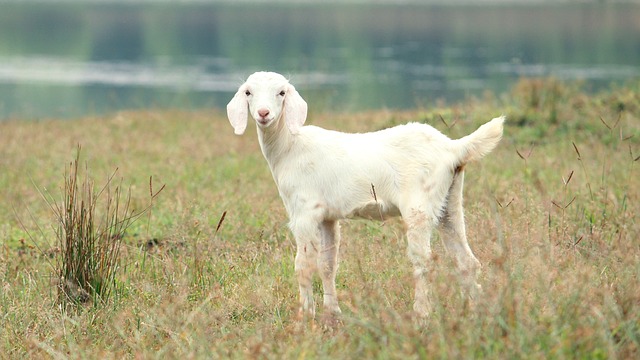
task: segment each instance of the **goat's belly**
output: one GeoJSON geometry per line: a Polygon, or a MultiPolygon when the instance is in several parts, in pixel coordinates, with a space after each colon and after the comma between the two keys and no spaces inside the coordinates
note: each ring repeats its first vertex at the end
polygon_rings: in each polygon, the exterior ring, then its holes
{"type": "Polygon", "coordinates": [[[384,201],[371,201],[355,209],[345,217],[350,218],[360,218],[374,220],[378,220],[382,221],[392,217],[400,216],[400,211],[395,205],[383,202],[384,201]]]}

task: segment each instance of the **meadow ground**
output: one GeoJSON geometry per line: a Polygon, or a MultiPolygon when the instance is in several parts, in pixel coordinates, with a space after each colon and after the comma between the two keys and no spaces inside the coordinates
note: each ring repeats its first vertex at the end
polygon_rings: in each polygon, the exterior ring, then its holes
{"type": "MultiPolygon", "coordinates": [[[[404,112],[381,111],[359,114],[331,114],[312,108],[307,122],[344,131],[370,131],[410,121],[427,122],[451,137],[461,137],[500,113],[508,116],[504,138],[496,150],[481,161],[466,167],[465,203],[468,239],[483,267],[480,279],[484,292],[472,310],[459,295],[453,267],[436,235],[433,241],[435,268],[432,278],[435,312],[424,325],[411,321],[412,279],[401,222],[344,221],[338,278],[339,296],[344,312],[341,325],[333,329],[296,321],[297,287],[293,269],[294,241],[286,225],[286,215],[258,145],[253,125],[243,137],[234,136],[223,112],[139,111],[73,120],[8,121],[0,123],[0,358],[347,358],[637,358],[640,347],[640,82],[588,95],[578,85],[549,80],[523,80],[508,94],[404,112]],[[123,236],[113,293],[104,301],[64,309],[59,306],[57,268],[60,256],[56,217],[40,192],[57,201],[62,199],[65,175],[81,144],[81,167],[99,185],[117,169],[116,179],[131,190],[131,206],[138,210],[153,205],[123,236]]],[[[315,282],[317,300],[321,300],[319,282],[315,282]]]]}

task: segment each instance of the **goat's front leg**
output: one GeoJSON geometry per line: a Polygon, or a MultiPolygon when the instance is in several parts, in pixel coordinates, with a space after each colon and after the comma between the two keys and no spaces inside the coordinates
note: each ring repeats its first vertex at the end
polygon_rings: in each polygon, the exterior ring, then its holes
{"type": "Polygon", "coordinates": [[[321,235],[321,252],[318,259],[318,267],[323,286],[323,307],[326,314],[330,316],[336,315],[341,313],[338,303],[335,279],[338,266],[337,262],[340,243],[340,233],[338,221],[325,221],[320,225],[321,235]]]}
{"type": "Polygon", "coordinates": [[[296,221],[291,223],[291,228],[295,238],[297,246],[297,250],[295,260],[295,270],[299,286],[300,298],[300,311],[299,313],[302,317],[307,315],[314,319],[315,313],[315,305],[312,286],[312,278],[317,269],[318,259],[318,255],[321,245],[320,225],[317,222],[303,219],[296,219],[296,221]]]}

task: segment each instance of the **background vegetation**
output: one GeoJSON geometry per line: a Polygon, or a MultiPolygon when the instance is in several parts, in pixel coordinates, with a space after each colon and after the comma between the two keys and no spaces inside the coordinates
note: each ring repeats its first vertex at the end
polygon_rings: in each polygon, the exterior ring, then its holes
{"type": "Polygon", "coordinates": [[[12,121],[0,123],[0,352],[6,358],[432,358],[634,358],[640,352],[640,226],[637,215],[640,211],[640,82],[587,96],[578,85],[549,80],[523,80],[508,94],[405,112],[379,111],[347,115],[312,110],[308,122],[345,131],[370,131],[409,121],[427,122],[454,138],[468,133],[484,122],[504,112],[508,119],[504,140],[494,152],[479,163],[468,166],[465,189],[467,229],[472,248],[483,265],[484,294],[472,310],[459,297],[450,261],[436,237],[434,245],[437,268],[432,277],[437,310],[424,326],[411,322],[412,281],[401,220],[378,223],[363,221],[344,221],[338,278],[339,296],[344,313],[342,326],[332,329],[296,322],[297,290],[293,269],[294,241],[286,226],[287,218],[252,131],[240,138],[233,135],[223,112],[136,111],[70,121],[50,120],[36,122],[12,121]],[[124,188],[131,187],[130,209],[147,209],[151,195],[165,185],[150,211],[128,228],[122,241],[114,287],[106,303],[90,303],[66,311],[57,305],[58,287],[54,265],[61,252],[56,246],[56,216],[38,193],[37,187],[62,200],[66,169],[75,158],[77,145],[82,144],[82,161],[97,184],[105,183],[117,168],[124,188]]]}
{"type": "Polygon", "coordinates": [[[262,1],[246,3],[139,1],[116,2],[72,1],[63,2],[23,1],[2,3],[0,14],[0,118],[76,117],[134,108],[165,107],[198,108],[225,107],[228,95],[253,71],[268,69],[292,76],[298,89],[315,96],[314,103],[344,111],[386,108],[412,109],[417,102],[429,107],[437,97],[457,101],[489,89],[497,93],[508,91],[520,76],[554,76],[564,79],[586,79],[593,89],[605,87],[611,82],[640,76],[640,6],[636,3],[569,1],[540,3],[503,1],[489,5],[484,2],[449,5],[363,3],[343,4],[334,2],[308,1],[297,4],[262,1]]]}

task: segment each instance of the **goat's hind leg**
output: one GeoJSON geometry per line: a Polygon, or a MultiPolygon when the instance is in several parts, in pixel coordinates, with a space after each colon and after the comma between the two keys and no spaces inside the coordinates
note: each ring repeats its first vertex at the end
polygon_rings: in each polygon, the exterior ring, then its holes
{"type": "Polygon", "coordinates": [[[403,215],[407,228],[407,235],[408,245],[407,252],[414,269],[415,288],[414,311],[419,318],[427,318],[432,310],[428,277],[429,272],[432,268],[432,260],[430,240],[434,222],[433,217],[425,212],[411,210],[409,215],[403,215]]]}
{"type": "Polygon", "coordinates": [[[460,171],[455,175],[449,192],[447,204],[443,215],[440,220],[439,229],[445,246],[447,250],[455,259],[464,292],[472,299],[478,294],[481,288],[477,281],[477,277],[481,266],[479,261],[474,255],[467,241],[463,209],[463,194],[464,172],[460,171]]]}

